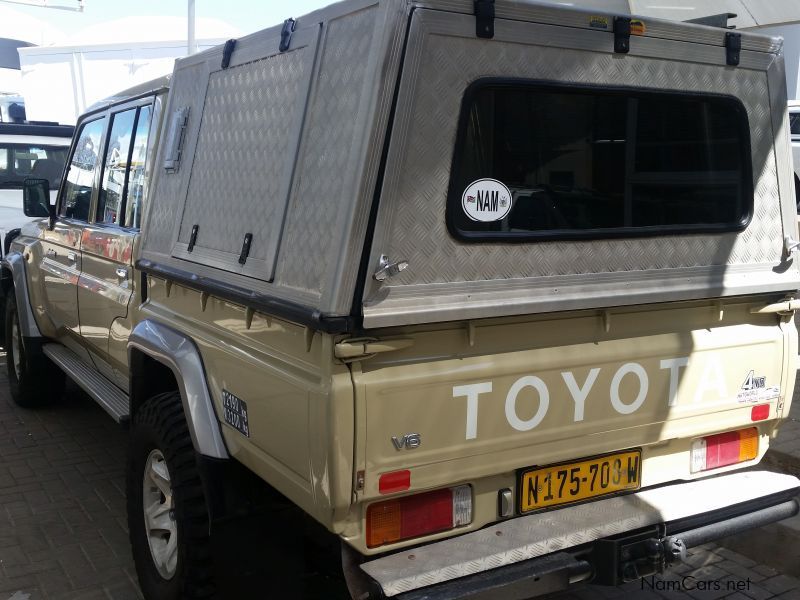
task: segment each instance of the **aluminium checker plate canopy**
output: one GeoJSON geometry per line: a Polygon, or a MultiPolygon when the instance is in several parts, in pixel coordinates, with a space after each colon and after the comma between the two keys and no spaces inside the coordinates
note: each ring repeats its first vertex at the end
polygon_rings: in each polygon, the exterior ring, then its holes
{"type": "Polygon", "coordinates": [[[797,237],[786,130],[784,69],[779,40],[742,36],[738,66],[729,64],[725,30],[642,19],[644,35],[631,35],[628,53],[614,52],[613,17],[601,18],[591,13],[521,2],[497,3],[493,39],[477,38],[474,19],[463,2],[421,2],[426,7],[413,12],[370,262],[377,266],[381,256],[409,263],[406,269],[384,282],[368,282],[364,297],[364,326],[369,328],[509,315],[796,290],[800,283],[796,259],[784,247],[784,239],[797,237]],[[751,145],[753,210],[748,224],[737,231],[690,233],[675,231],[668,235],[494,243],[456,239],[445,218],[462,101],[471,84],[485,79],[532,81],[574,86],[725,95],[743,103],[751,145]],[[431,9],[448,7],[460,14],[431,9]],[[607,27],[593,28],[598,21],[607,27]]]}
{"type": "Polygon", "coordinates": [[[797,265],[783,251],[783,237],[796,237],[788,145],[783,112],[774,109],[785,101],[785,87],[780,39],[742,33],[740,65],[726,66],[725,30],[646,18],[644,31],[631,37],[629,54],[615,54],[613,27],[598,30],[596,23],[613,23],[613,15],[533,2],[496,1],[494,39],[477,39],[473,2],[464,0],[348,0],[297,19],[287,49],[283,51],[280,25],[238,40],[224,69],[222,47],[176,61],[166,119],[188,107],[179,169],[166,169],[168,143],[161,144],[143,236],[141,258],[153,271],[177,274],[192,286],[228,291],[227,298],[261,306],[291,306],[323,317],[346,318],[362,301],[365,328],[445,320],[798,289],[797,265]],[[445,229],[445,204],[460,104],[467,86],[477,78],[492,76],[623,84],[652,89],[713,90],[738,97],[747,108],[752,146],[755,209],[751,224],[741,233],[518,244],[462,244],[445,229]],[[407,259],[409,268],[381,284],[370,279],[384,254],[395,260],[407,259]],[[225,174],[201,185],[211,171],[225,174]],[[377,198],[377,219],[369,219],[377,198]]]}

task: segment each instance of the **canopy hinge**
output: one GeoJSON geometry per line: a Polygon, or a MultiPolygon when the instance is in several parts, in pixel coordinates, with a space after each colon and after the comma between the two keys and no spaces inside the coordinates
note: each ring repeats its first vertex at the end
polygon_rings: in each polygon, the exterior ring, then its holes
{"type": "Polygon", "coordinates": [[[492,39],[494,36],[495,4],[494,0],[474,0],[474,6],[476,21],[476,34],[477,38],[492,39]]]}
{"type": "Polygon", "coordinates": [[[725,40],[726,56],[726,64],[730,66],[738,66],[740,62],[741,42],[741,33],[726,32],[725,40]]]}
{"type": "Polygon", "coordinates": [[[281,33],[281,39],[279,47],[279,52],[285,52],[289,50],[291,43],[292,36],[296,29],[297,23],[295,19],[291,18],[284,21],[281,33]]]}
{"type": "Polygon", "coordinates": [[[627,17],[614,17],[613,23],[614,43],[614,53],[620,53],[627,54],[630,49],[631,23],[631,18],[627,17]]]}

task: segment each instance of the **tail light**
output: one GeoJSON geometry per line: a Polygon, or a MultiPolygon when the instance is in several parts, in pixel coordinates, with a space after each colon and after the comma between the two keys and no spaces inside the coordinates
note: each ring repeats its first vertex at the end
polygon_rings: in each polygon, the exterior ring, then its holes
{"type": "Polygon", "coordinates": [[[472,497],[471,486],[467,485],[453,488],[436,490],[372,504],[367,508],[367,546],[372,548],[404,540],[444,531],[468,524],[472,521],[472,497]]]}
{"type": "Polygon", "coordinates": [[[691,471],[696,472],[708,470],[755,459],[758,454],[758,431],[756,427],[709,436],[693,441],[691,451],[691,471]]]}

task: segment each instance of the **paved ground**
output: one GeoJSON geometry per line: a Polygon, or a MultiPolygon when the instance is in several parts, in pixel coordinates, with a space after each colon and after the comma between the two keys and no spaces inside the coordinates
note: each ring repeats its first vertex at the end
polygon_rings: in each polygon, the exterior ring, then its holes
{"type": "MultiPolygon", "coordinates": [[[[15,407],[8,396],[4,357],[0,352],[0,600],[80,600],[140,598],[127,539],[124,492],[125,435],[103,411],[77,390],[71,388],[63,402],[33,412],[15,407]]],[[[667,577],[611,588],[590,586],[553,597],[562,600],[585,600],[599,598],[704,600],[722,598],[733,600],[800,599],[800,517],[749,535],[694,549],[687,564],[681,565],[667,577]]],[[[797,392],[792,421],[785,425],[768,461],[772,467],[800,475],[800,396],[797,392]]]]}
{"type": "Polygon", "coordinates": [[[33,411],[23,410],[13,405],[9,397],[3,355],[0,371],[0,600],[75,599],[115,599],[140,598],[127,537],[124,490],[125,436],[111,419],[90,400],[75,389],[70,389],[63,401],[53,406],[33,411]]]}

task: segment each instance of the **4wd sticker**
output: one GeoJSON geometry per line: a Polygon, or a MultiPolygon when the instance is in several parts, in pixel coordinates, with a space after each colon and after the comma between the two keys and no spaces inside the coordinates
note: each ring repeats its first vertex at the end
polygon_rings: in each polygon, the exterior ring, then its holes
{"type": "Polygon", "coordinates": [[[249,428],[247,406],[244,401],[226,390],[222,390],[224,418],[225,422],[232,426],[245,436],[250,437],[249,428]]]}
{"type": "Polygon", "coordinates": [[[471,220],[482,222],[493,222],[502,220],[508,215],[512,207],[512,193],[506,185],[495,179],[485,178],[473,182],[467,187],[462,196],[462,206],[465,213],[471,220]]]}
{"type": "Polygon", "coordinates": [[[767,388],[765,376],[756,376],[753,369],[751,370],[741,387],[736,399],[740,402],[758,402],[770,400],[779,396],[780,392],[779,388],[775,386],[767,388]]]}

